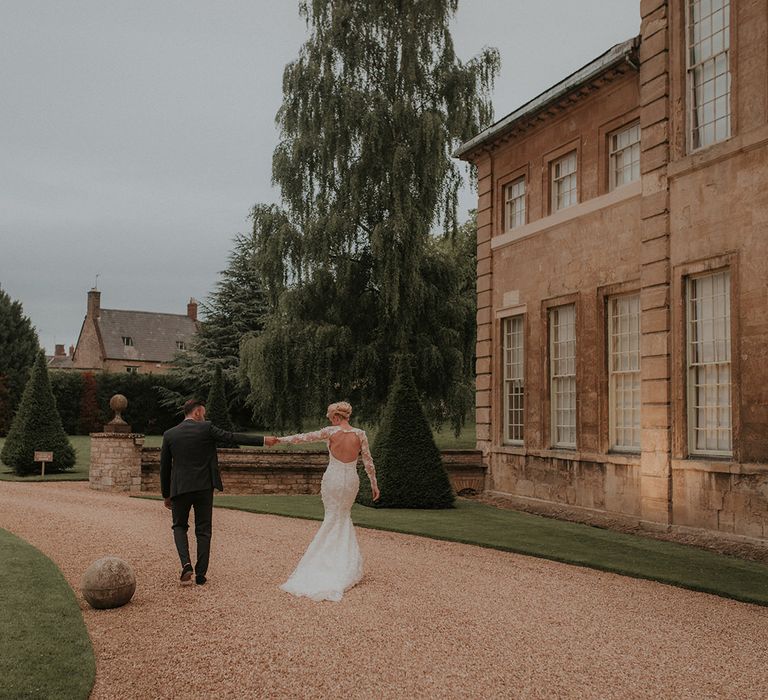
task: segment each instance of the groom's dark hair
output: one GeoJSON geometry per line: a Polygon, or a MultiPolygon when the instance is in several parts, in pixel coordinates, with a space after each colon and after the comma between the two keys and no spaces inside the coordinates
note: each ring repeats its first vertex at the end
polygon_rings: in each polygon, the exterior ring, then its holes
{"type": "Polygon", "coordinates": [[[205,402],[199,399],[193,399],[186,401],[183,407],[183,411],[185,416],[189,415],[199,406],[205,406],[205,402]]]}

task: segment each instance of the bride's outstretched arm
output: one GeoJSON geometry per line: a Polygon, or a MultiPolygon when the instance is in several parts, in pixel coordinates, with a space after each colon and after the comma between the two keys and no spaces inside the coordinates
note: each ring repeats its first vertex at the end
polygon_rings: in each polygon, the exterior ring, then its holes
{"type": "Polygon", "coordinates": [[[377,482],[375,466],[373,460],[370,450],[367,434],[364,431],[360,437],[362,461],[366,472],[371,483],[372,495],[374,501],[378,500],[380,494],[377,482]]]}
{"type": "Polygon", "coordinates": [[[277,444],[294,444],[325,441],[329,438],[331,432],[328,426],[318,431],[291,435],[277,438],[277,444]]]}

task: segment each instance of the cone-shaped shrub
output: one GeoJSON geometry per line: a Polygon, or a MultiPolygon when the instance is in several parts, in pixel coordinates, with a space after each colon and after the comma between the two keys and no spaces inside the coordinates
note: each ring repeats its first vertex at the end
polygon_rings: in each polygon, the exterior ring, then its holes
{"type": "Polygon", "coordinates": [[[5,464],[10,467],[19,475],[39,473],[40,465],[34,461],[34,451],[53,451],[54,462],[46,465],[46,472],[55,472],[67,470],[74,466],[76,459],[75,451],[72,447],[64,430],[51,389],[45,355],[41,352],[38,356],[24,391],[0,456],[5,464]]]}
{"type": "MultiPolygon", "coordinates": [[[[221,366],[217,365],[213,376],[210,390],[206,403],[206,419],[210,421],[218,427],[225,430],[232,431],[233,427],[231,418],[229,412],[221,366]]],[[[225,446],[237,447],[235,443],[225,446]]]]}
{"type": "Polygon", "coordinates": [[[371,499],[371,490],[367,477],[361,468],[361,487],[357,499],[359,503],[370,506],[397,508],[451,508],[454,502],[454,494],[447,474],[443,466],[441,454],[434,441],[433,434],[418,397],[409,356],[404,355],[399,358],[394,383],[391,387],[381,423],[372,449],[381,497],[375,504],[371,499]]]}

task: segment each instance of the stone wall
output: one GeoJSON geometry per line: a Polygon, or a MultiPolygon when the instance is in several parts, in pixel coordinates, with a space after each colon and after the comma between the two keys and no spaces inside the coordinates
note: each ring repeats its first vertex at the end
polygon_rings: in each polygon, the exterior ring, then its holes
{"type": "MultiPolygon", "coordinates": [[[[242,449],[219,449],[218,459],[226,494],[273,494],[294,495],[319,493],[321,480],[328,461],[327,451],[294,451],[242,449]]],[[[443,452],[443,460],[455,491],[459,493],[467,489],[479,492],[484,489],[485,471],[480,452],[473,450],[448,450],[443,452]]],[[[160,448],[144,448],[140,451],[141,469],[141,491],[159,492],[160,448]]]]}
{"type": "Polygon", "coordinates": [[[639,460],[618,455],[605,456],[584,454],[576,455],[571,459],[563,458],[562,453],[543,450],[513,454],[495,451],[491,455],[492,466],[488,478],[488,490],[494,494],[514,495],[521,498],[556,503],[575,507],[621,514],[639,516],[641,507],[640,492],[640,469],[639,460]]]}
{"type": "Polygon", "coordinates": [[[142,487],[141,462],[141,453],[144,441],[144,435],[132,433],[92,433],[91,438],[91,450],[89,476],[90,488],[98,490],[140,492],[142,487]]]}
{"type": "Polygon", "coordinates": [[[768,472],[764,465],[728,463],[717,465],[711,463],[686,460],[672,460],[672,507],[674,524],[719,531],[726,533],[764,539],[768,538],[768,472]]]}

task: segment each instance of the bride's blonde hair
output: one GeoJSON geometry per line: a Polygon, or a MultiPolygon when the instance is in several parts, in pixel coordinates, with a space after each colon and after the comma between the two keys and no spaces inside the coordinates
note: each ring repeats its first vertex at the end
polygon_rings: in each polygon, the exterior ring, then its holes
{"type": "Polygon", "coordinates": [[[348,420],[352,413],[352,407],[350,403],[343,401],[330,404],[328,407],[327,414],[329,416],[337,415],[344,420],[348,420]]]}

